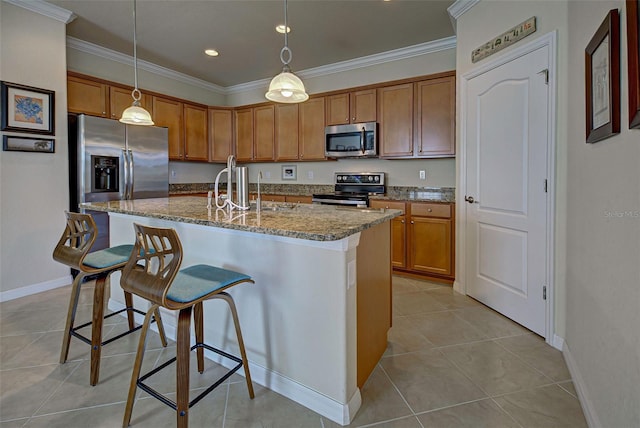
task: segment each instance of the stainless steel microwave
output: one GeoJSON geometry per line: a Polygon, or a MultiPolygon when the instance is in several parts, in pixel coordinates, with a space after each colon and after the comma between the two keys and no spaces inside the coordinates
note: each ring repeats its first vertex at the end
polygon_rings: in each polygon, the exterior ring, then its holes
{"type": "Polygon", "coordinates": [[[325,155],[328,157],[377,157],[377,122],[367,122],[354,124],[329,126],[325,127],[325,155]]]}

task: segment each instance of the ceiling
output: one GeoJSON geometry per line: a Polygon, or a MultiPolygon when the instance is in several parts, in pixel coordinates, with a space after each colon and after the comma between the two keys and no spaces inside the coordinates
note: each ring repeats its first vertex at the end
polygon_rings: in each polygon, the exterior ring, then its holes
{"type": "MultiPolygon", "coordinates": [[[[284,1],[262,0],[137,0],[137,28],[138,58],[222,87],[226,87],[273,77],[281,71],[280,51],[284,45],[284,35],[275,31],[275,26],[284,23],[284,1]],[[204,52],[208,47],[220,51],[219,57],[207,57],[204,52]]],[[[450,0],[355,0],[341,1],[319,0],[288,0],[289,46],[292,52],[291,68],[295,72],[454,36],[454,31],[446,9],[454,2],[450,0]]],[[[78,17],[67,26],[67,35],[131,56],[133,52],[133,1],[113,0],[46,0],[72,12],[78,17]]]]}

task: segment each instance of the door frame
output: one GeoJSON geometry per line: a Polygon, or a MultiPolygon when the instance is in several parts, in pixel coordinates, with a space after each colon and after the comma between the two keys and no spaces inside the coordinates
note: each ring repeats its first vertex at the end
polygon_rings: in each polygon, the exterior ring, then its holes
{"type": "Polygon", "coordinates": [[[472,69],[461,76],[460,85],[459,135],[458,160],[458,182],[456,198],[456,219],[456,233],[457,239],[456,250],[456,272],[454,284],[454,290],[466,295],[466,227],[467,221],[465,195],[467,191],[466,186],[466,161],[467,138],[466,132],[467,116],[463,103],[466,99],[469,81],[474,78],[530,53],[542,47],[548,47],[548,83],[549,87],[548,108],[547,163],[548,199],[546,215],[547,226],[546,237],[546,272],[545,277],[547,288],[547,298],[545,304],[545,339],[548,344],[557,348],[562,349],[562,339],[555,336],[555,189],[556,182],[555,177],[557,136],[556,137],[557,121],[556,105],[557,101],[557,29],[540,37],[490,61],[472,69]]]}

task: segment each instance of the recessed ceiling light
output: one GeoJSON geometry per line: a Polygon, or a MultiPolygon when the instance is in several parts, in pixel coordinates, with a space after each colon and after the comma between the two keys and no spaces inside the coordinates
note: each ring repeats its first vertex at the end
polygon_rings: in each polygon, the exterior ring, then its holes
{"type": "MultiPolygon", "coordinates": [[[[276,31],[279,33],[284,34],[285,32],[285,25],[279,25],[277,26],[276,27],[276,31]]],[[[287,33],[289,33],[291,32],[291,28],[289,27],[287,27],[287,33]]]]}
{"type": "Polygon", "coordinates": [[[205,52],[206,55],[210,56],[215,57],[219,55],[219,52],[217,50],[213,49],[206,49],[205,52]]]}

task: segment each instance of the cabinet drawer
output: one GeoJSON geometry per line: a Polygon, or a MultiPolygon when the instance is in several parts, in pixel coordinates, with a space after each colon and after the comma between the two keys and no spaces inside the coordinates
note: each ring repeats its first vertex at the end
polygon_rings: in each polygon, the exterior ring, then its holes
{"type": "Polygon", "coordinates": [[[370,200],[370,208],[379,208],[394,209],[401,210],[403,215],[405,213],[405,203],[403,202],[392,201],[380,200],[370,200]]]}
{"type": "Polygon", "coordinates": [[[447,218],[451,218],[451,204],[422,203],[411,203],[411,216],[423,216],[432,217],[447,218]]]}

